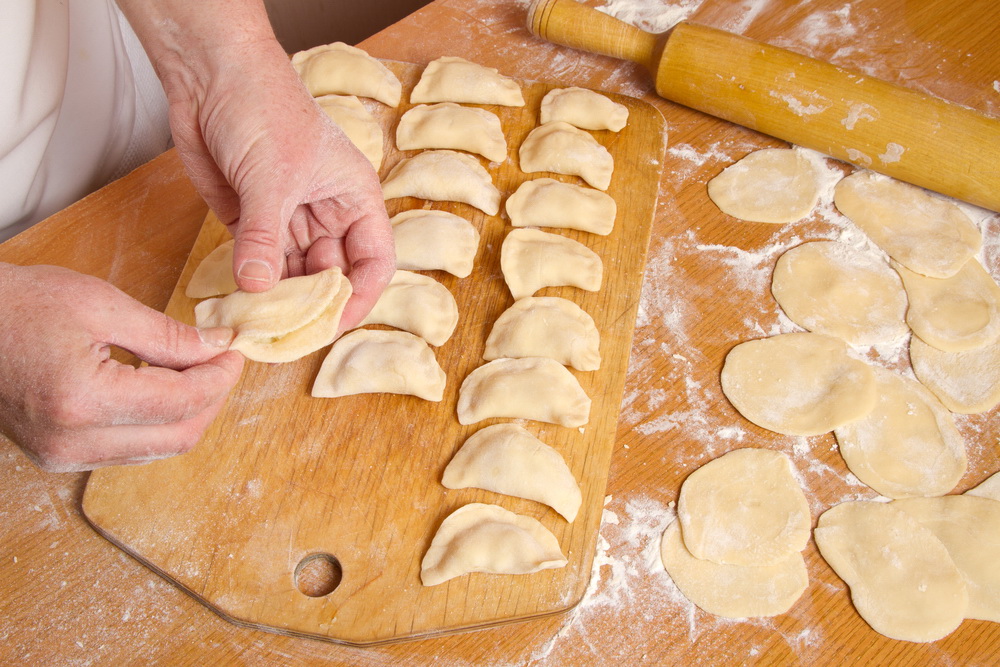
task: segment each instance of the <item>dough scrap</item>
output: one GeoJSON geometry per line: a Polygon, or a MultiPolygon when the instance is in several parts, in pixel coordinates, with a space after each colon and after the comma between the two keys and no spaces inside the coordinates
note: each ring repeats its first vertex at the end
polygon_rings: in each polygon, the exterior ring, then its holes
{"type": "Polygon", "coordinates": [[[384,200],[410,196],[435,201],[454,201],[468,204],[492,216],[498,214],[501,197],[499,190],[494,186],[490,174],[474,156],[449,150],[424,151],[410,158],[405,158],[392,168],[382,184],[384,200]]]}
{"type": "Polygon", "coordinates": [[[597,371],[600,366],[600,335],[593,318],[573,302],[559,297],[525,297],[518,300],[499,316],[487,338],[483,358],[488,361],[504,358],[547,357],[582,371],[597,371]]]}
{"type": "Polygon", "coordinates": [[[498,574],[529,574],[548,569],[564,567],[568,561],[563,555],[555,536],[539,522],[531,517],[515,514],[495,505],[472,503],[461,507],[445,518],[434,537],[421,563],[421,579],[424,586],[435,586],[456,577],[475,572],[498,574]]]}
{"type": "Polygon", "coordinates": [[[312,97],[331,94],[348,95],[372,98],[391,107],[398,106],[401,98],[402,86],[395,74],[379,61],[360,49],[341,42],[335,42],[295,53],[290,60],[312,97]]]}
{"type": "Polygon", "coordinates": [[[739,344],[728,353],[721,375],[723,393],[743,416],[759,426],[785,435],[808,436],[822,434],[867,415],[876,402],[874,374],[870,366],[849,356],[847,345],[838,338],[814,333],[789,333],[739,344]]]}
{"type": "Polygon", "coordinates": [[[813,164],[796,149],[767,148],[753,152],[725,169],[707,183],[708,195],[724,214],[746,221],[779,224],[795,222],[809,216],[818,203],[820,187],[819,177],[813,164]]]}
{"type": "Polygon", "coordinates": [[[501,266],[505,281],[516,300],[532,295],[543,287],[572,286],[588,291],[600,290],[603,274],[603,264],[599,256],[583,244],[563,236],[534,229],[516,229],[508,233],[501,247],[501,266]]]}
{"type": "Polygon", "coordinates": [[[505,209],[514,227],[550,227],[580,230],[600,235],[608,235],[612,231],[617,213],[617,206],[614,198],[599,190],[562,182],[549,178],[540,178],[523,182],[505,202],[505,209]]]}
{"type": "Polygon", "coordinates": [[[417,209],[402,212],[390,218],[395,244],[397,268],[411,271],[428,270],[443,270],[462,279],[472,273],[481,235],[472,223],[460,216],[445,211],[417,209]]]}
{"type": "Polygon", "coordinates": [[[969,495],[989,498],[995,500],[1000,501],[1000,471],[992,475],[978,485],[966,491],[964,495],[969,495]]]}
{"type": "Polygon", "coordinates": [[[397,328],[419,336],[434,346],[441,346],[450,339],[458,323],[459,315],[457,303],[454,297],[446,287],[431,277],[398,269],[371,311],[358,326],[381,324],[397,328]]]}
{"type": "Polygon", "coordinates": [[[525,358],[521,359],[497,359],[475,369],[467,376],[460,387],[457,408],[459,422],[466,426],[492,417],[535,420],[570,427],[579,427],[588,424],[591,401],[574,375],[555,360],[544,358],[525,358]]]}
{"type": "Polygon", "coordinates": [[[915,333],[925,342],[945,352],[961,352],[983,347],[1000,340],[1000,288],[991,276],[975,258],[971,258],[950,278],[932,278],[910,271],[900,264],[893,265],[901,277],[909,302],[906,320],[915,333]]]}
{"type": "Polygon", "coordinates": [[[964,578],[943,544],[933,533],[908,514],[889,503],[861,501],[840,503],[820,516],[814,538],[822,556],[840,578],[847,583],[855,607],[864,620],[877,632],[893,639],[915,642],[931,642],[942,638],[955,630],[962,621],[968,607],[968,595],[964,578]]]}
{"type": "Polygon", "coordinates": [[[914,373],[919,381],[934,393],[949,410],[956,413],[973,414],[988,412],[1000,403],[1000,341],[982,348],[961,352],[945,352],[927,344],[915,335],[910,340],[909,355],[914,373]]]}
{"type": "Polygon", "coordinates": [[[413,104],[447,102],[478,104],[494,104],[504,106],[522,107],[525,103],[517,81],[499,74],[498,70],[477,64],[458,57],[445,56],[430,62],[424,70],[409,99],[413,104]]]}
{"type": "Polygon", "coordinates": [[[377,172],[380,168],[383,157],[383,148],[384,138],[381,126],[357,97],[331,94],[317,97],[316,101],[331,120],[336,124],[371,163],[377,172]]]}
{"type": "Polygon", "coordinates": [[[235,240],[230,239],[210,252],[196,268],[185,290],[186,296],[197,299],[231,294],[236,291],[237,287],[233,273],[233,255],[235,240]]]}
{"type": "Polygon", "coordinates": [[[802,555],[796,552],[788,555],[773,565],[753,566],[721,564],[693,557],[685,546],[679,522],[674,520],[667,528],[661,540],[660,550],[661,562],[675,584],[685,597],[704,611],[727,618],[768,617],[786,613],[808,587],[808,575],[802,555]]]}
{"type": "Polygon", "coordinates": [[[933,532],[944,545],[955,564],[964,576],[968,594],[968,608],[965,614],[966,618],[1000,622],[1000,569],[997,565],[997,555],[1000,551],[1000,501],[968,495],[952,495],[935,498],[910,498],[893,502],[892,506],[907,513],[933,532]]]}
{"type": "Polygon", "coordinates": [[[857,249],[842,243],[827,241],[806,243],[788,250],[778,258],[773,274],[771,291],[781,308],[792,321],[810,331],[835,336],[857,346],[864,346],[897,341],[910,331],[905,320],[907,301],[899,275],[884,261],[873,253],[857,249]]]}
{"type": "Polygon", "coordinates": [[[614,168],[614,161],[609,151],[587,132],[561,121],[557,121],[538,126],[530,131],[519,148],[520,169],[525,173],[540,172],[550,172],[581,177],[588,184],[600,190],[607,190],[610,184],[614,168]]]}
{"type": "Polygon", "coordinates": [[[575,519],[582,501],[582,494],[574,476],[560,454],[518,424],[496,424],[482,429],[470,436],[456,453],[443,473],[442,484],[448,489],[479,488],[503,494],[532,500],[548,505],[570,522],[575,519]]]}
{"type": "Polygon", "coordinates": [[[251,360],[273,363],[293,361],[330,344],[336,337],[342,312],[352,292],[351,284],[337,266],[315,274],[284,279],[266,292],[253,293],[237,291],[225,297],[204,300],[195,307],[196,324],[199,328],[223,326],[231,328],[237,333],[229,349],[238,350],[251,360]]]}
{"type": "Polygon", "coordinates": [[[931,277],[945,278],[955,274],[967,260],[978,252],[982,243],[982,236],[975,224],[953,203],[934,197],[917,187],[866,171],[858,171],[840,181],[836,186],[834,200],[837,208],[867,234],[869,238],[892,258],[912,271],[931,277]]]}
{"type": "Polygon", "coordinates": [[[851,471],[863,482],[884,496],[891,498],[905,498],[913,496],[938,496],[950,492],[959,482],[968,467],[964,440],[957,429],[952,416],[929,391],[916,381],[876,366],[875,371],[877,402],[870,415],[834,429],[840,452],[851,471]]]}
{"type": "Polygon", "coordinates": [[[454,103],[447,102],[430,105],[419,105],[410,109],[402,115],[397,126],[396,135],[397,147],[402,150],[431,149],[454,149],[480,154],[492,162],[503,162],[507,157],[507,144],[499,118],[495,114],[484,109],[473,107],[464,107],[454,103]]]}
{"type": "Polygon", "coordinates": [[[578,87],[568,87],[549,91],[542,99],[540,110],[540,124],[558,121],[562,121],[584,130],[609,130],[617,133],[626,126],[629,113],[628,108],[595,91],[578,87]]]}
{"type": "Polygon", "coordinates": [[[446,378],[432,351],[424,340],[408,332],[358,329],[345,335],[335,343],[321,365],[311,391],[313,397],[330,398],[369,393],[385,393],[411,395],[433,402],[442,401],[446,378]]]}
{"type": "Polygon", "coordinates": [[[678,518],[685,546],[693,557],[727,565],[752,566],[774,565],[801,551],[809,539],[811,520],[807,500],[794,476],[790,460],[783,453],[767,449],[745,448],[731,451],[707,463],[689,475],[682,485],[677,503],[678,518]]]}

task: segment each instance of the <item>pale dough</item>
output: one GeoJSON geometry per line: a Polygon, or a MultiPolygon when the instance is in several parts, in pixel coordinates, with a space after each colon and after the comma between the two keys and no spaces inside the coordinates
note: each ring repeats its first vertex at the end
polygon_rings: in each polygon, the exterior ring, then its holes
{"type": "Polygon", "coordinates": [[[392,168],[382,184],[384,200],[402,197],[414,197],[436,201],[454,201],[468,204],[492,216],[499,212],[501,194],[493,184],[491,175],[474,156],[450,150],[432,150],[419,153],[412,157],[403,159],[392,168]]]}
{"type": "Polygon", "coordinates": [[[888,498],[905,498],[913,496],[938,496],[948,493],[957,485],[966,470],[967,460],[964,441],[957,429],[952,416],[929,391],[916,381],[876,366],[875,371],[877,403],[869,415],[834,429],[841,454],[850,470],[863,482],[888,498]]]}
{"type": "Polygon", "coordinates": [[[377,172],[380,168],[383,156],[383,147],[384,139],[381,127],[374,117],[356,97],[341,95],[325,95],[316,98],[316,101],[331,120],[338,125],[351,142],[363,153],[377,172]]]}
{"type": "Polygon", "coordinates": [[[237,287],[233,272],[233,255],[235,240],[231,239],[216,248],[204,258],[195,270],[185,290],[186,296],[197,299],[229,294],[236,291],[237,287]]]}
{"type": "Polygon", "coordinates": [[[584,130],[609,130],[617,133],[626,126],[629,113],[628,108],[592,90],[576,87],[553,89],[543,97],[540,108],[540,124],[556,121],[564,121],[584,130]]]}
{"type": "Polygon", "coordinates": [[[449,290],[441,283],[428,276],[398,269],[375,305],[359,326],[378,324],[390,326],[415,334],[434,346],[440,346],[449,340],[456,328],[459,317],[457,302],[449,290]]]}
{"type": "Polygon", "coordinates": [[[923,342],[916,336],[912,336],[909,351],[912,368],[918,380],[933,392],[949,410],[957,413],[972,414],[988,412],[1000,403],[1000,341],[978,349],[961,352],[944,352],[923,342]]]}
{"type": "Polygon", "coordinates": [[[540,178],[523,182],[505,202],[505,209],[512,225],[516,227],[548,227],[574,229],[607,236],[612,231],[618,209],[613,198],[600,190],[562,182],[549,178],[540,178]]]}
{"type": "Polygon", "coordinates": [[[969,495],[989,498],[995,500],[1000,501],[1000,471],[992,475],[978,485],[966,491],[964,495],[969,495]]]}
{"type": "Polygon", "coordinates": [[[581,177],[586,183],[600,190],[607,190],[610,184],[614,168],[614,161],[609,151],[590,134],[567,123],[556,121],[534,128],[523,141],[519,149],[520,168],[524,173],[541,172],[550,172],[581,177]]]}
{"type": "Polygon", "coordinates": [[[795,222],[809,215],[818,203],[820,187],[818,174],[812,163],[797,150],[789,149],[770,148],[755,151],[724,170],[708,183],[708,195],[724,214],[746,221],[781,224],[795,222]]]}
{"type": "Polygon", "coordinates": [[[836,573],[850,588],[851,598],[859,614],[876,631],[890,638],[914,642],[931,642],[943,638],[959,626],[968,608],[968,595],[964,578],[942,542],[931,531],[905,512],[887,503],[865,501],[841,503],[822,514],[814,533],[814,538],[822,556],[836,573]]]}
{"type": "Polygon", "coordinates": [[[754,566],[774,565],[801,551],[809,539],[811,520],[807,500],[793,474],[793,468],[787,456],[774,450],[746,448],[732,451],[704,465],[689,475],[682,485],[677,503],[678,517],[686,549],[696,558],[729,565],[754,566]]]}
{"type": "Polygon", "coordinates": [[[969,258],[979,251],[983,239],[975,224],[954,204],[933,196],[914,186],[866,171],[858,171],[840,181],[835,188],[835,203],[838,209],[849,218],[892,258],[912,271],[933,277],[942,278],[954,275],[969,258]]]}
{"type": "Polygon", "coordinates": [[[789,333],[739,344],[728,353],[721,373],[722,391],[737,410],[745,417],[759,426],[782,434],[802,436],[818,435],[865,416],[873,409],[876,399],[874,374],[870,366],[849,356],[847,345],[840,339],[816,333],[789,333]]]}
{"type": "Polygon", "coordinates": [[[446,211],[419,209],[401,212],[390,219],[395,243],[397,268],[411,271],[426,270],[443,270],[462,279],[472,273],[481,235],[469,220],[446,211]]]}
{"type": "Polygon", "coordinates": [[[661,562],[675,584],[688,600],[706,612],[728,618],[767,617],[786,613],[808,587],[808,574],[801,553],[791,553],[773,565],[759,566],[729,565],[696,558],[690,554],[683,541],[679,522],[674,521],[667,528],[661,540],[660,549],[661,562]]]}
{"type": "Polygon", "coordinates": [[[557,297],[524,297],[514,302],[495,322],[486,342],[483,358],[488,361],[500,358],[547,357],[582,371],[597,371],[600,366],[600,335],[593,318],[577,305],[569,300],[557,297]]]}
{"type": "Polygon", "coordinates": [[[402,115],[397,126],[396,135],[397,147],[402,150],[435,149],[454,149],[480,154],[492,162],[503,162],[507,156],[507,145],[500,120],[495,114],[484,109],[473,107],[465,107],[450,102],[431,105],[419,105],[410,109],[402,115]]]}
{"type": "Polygon", "coordinates": [[[810,331],[836,336],[854,345],[863,346],[900,340],[909,330],[905,320],[907,300],[899,275],[884,261],[873,253],[857,249],[842,243],[827,241],[806,243],[788,250],[778,258],[773,274],[771,291],[781,308],[792,321],[810,331]]]}
{"type": "Polygon", "coordinates": [[[384,65],[361,49],[339,42],[327,44],[296,53],[291,57],[291,62],[311,95],[315,97],[329,94],[348,95],[372,98],[392,107],[398,106],[401,98],[402,87],[397,77],[384,65]]]}
{"type": "Polygon", "coordinates": [[[581,491],[574,476],[560,454],[517,424],[496,424],[481,429],[468,438],[449,463],[443,473],[442,484],[448,489],[479,488],[507,495],[533,500],[550,506],[570,523],[575,519],[582,501],[581,491]]]}
{"type": "Polygon", "coordinates": [[[473,503],[461,507],[445,518],[434,537],[421,563],[421,579],[424,586],[435,586],[456,577],[475,572],[498,574],[530,574],[546,569],[564,567],[567,562],[554,535],[539,522],[531,517],[516,514],[495,505],[473,503]]]}
{"type": "Polygon", "coordinates": [[[480,65],[458,57],[445,56],[429,62],[409,97],[412,103],[427,103],[450,102],[476,104],[492,104],[517,107],[524,106],[524,100],[518,83],[513,79],[500,75],[496,69],[480,65]]]}
{"type": "Polygon", "coordinates": [[[506,236],[501,247],[501,268],[506,283],[515,299],[530,296],[544,287],[573,286],[588,291],[600,290],[603,276],[603,263],[596,253],[581,243],[563,236],[534,229],[515,229],[506,236]]]}

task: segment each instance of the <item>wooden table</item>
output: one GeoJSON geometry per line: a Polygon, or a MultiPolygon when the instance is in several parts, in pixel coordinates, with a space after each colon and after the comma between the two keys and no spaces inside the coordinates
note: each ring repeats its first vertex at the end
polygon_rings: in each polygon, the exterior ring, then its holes
{"type": "MultiPolygon", "coordinates": [[[[849,477],[831,436],[789,439],[751,426],[730,407],[717,386],[724,353],[738,342],[792,329],[768,293],[770,270],[779,251],[805,240],[852,234],[827,204],[807,223],[779,228],[739,223],[722,215],[707,199],[704,182],[747,152],[780,142],[655,98],[647,74],[635,66],[538,42],[523,27],[526,1],[439,0],[361,44],[376,57],[422,63],[442,55],[461,55],[519,78],[590,87],[644,98],[657,106],[668,120],[669,138],[656,219],[592,584],[582,604],[570,613],[467,634],[365,649],[275,635],[232,626],[98,536],[84,521],[79,508],[86,474],[42,474],[9,441],[0,445],[0,664],[157,664],[560,665],[796,663],[809,664],[996,664],[1000,659],[1000,626],[968,620],[951,636],[927,646],[893,641],[874,633],[853,611],[845,588],[810,544],[806,551],[811,586],[788,614],[772,619],[726,621],[699,611],[683,600],[657,562],[657,538],[671,518],[680,483],[691,470],[731,449],[753,445],[788,452],[800,473],[815,518],[833,503],[876,495],[849,477]]],[[[991,0],[905,2],[896,0],[730,2],[705,0],[691,18],[890,80],[1000,116],[1000,5],[991,0]]],[[[1,246],[0,261],[58,264],[105,278],[153,308],[164,308],[205,212],[173,151],[1,246]]],[[[1000,430],[996,411],[957,420],[969,447],[970,468],[956,491],[971,487],[999,468],[1000,430]]],[[[1000,275],[1000,216],[973,211],[987,232],[985,259],[994,276],[1000,275]]],[[[876,361],[898,365],[890,350],[876,361]]],[[[676,12],[664,6],[659,20],[676,12]]]]}

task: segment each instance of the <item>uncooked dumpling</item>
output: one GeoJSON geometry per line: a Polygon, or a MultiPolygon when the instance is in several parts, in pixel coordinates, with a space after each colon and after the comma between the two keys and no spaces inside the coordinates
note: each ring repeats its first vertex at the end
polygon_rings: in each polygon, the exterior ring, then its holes
{"type": "Polygon", "coordinates": [[[605,236],[612,231],[617,211],[615,200],[601,190],[561,182],[547,177],[523,182],[505,202],[505,209],[514,227],[546,227],[574,229],[605,236]]]}
{"type": "Polygon", "coordinates": [[[598,255],[584,245],[566,237],[533,229],[516,229],[507,234],[501,248],[501,266],[505,281],[515,299],[526,297],[545,287],[558,286],[574,286],[589,291],[596,291],[600,289],[603,273],[603,263],[598,255]]]}
{"type": "Polygon", "coordinates": [[[973,414],[988,412],[1000,403],[1000,341],[981,348],[962,352],[945,352],[929,345],[913,335],[910,344],[909,353],[913,370],[918,380],[935,394],[948,409],[956,413],[973,414]]]}
{"type": "Polygon", "coordinates": [[[445,56],[430,62],[424,70],[409,99],[413,103],[427,103],[450,102],[476,104],[492,104],[517,107],[524,106],[524,100],[518,83],[514,80],[499,74],[497,70],[474,63],[458,57],[445,56]]]}
{"type": "Polygon", "coordinates": [[[216,248],[204,258],[195,270],[185,290],[186,296],[198,299],[229,294],[236,291],[237,287],[233,274],[233,253],[235,240],[231,239],[216,248]]]}
{"type": "Polygon", "coordinates": [[[196,324],[201,328],[222,326],[233,329],[237,334],[229,348],[241,352],[250,360],[274,363],[293,361],[330,344],[337,335],[341,314],[352,292],[351,284],[337,266],[315,274],[283,279],[268,291],[255,293],[237,291],[223,298],[209,299],[198,304],[195,308],[196,324]]]}
{"type": "Polygon", "coordinates": [[[457,215],[445,211],[416,209],[402,212],[390,219],[395,242],[397,268],[414,271],[425,270],[442,270],[461,278],[467,277],[472,271],[481,236],[471,222],[457,215]]]}
{"type": "Polygon", "coordinates": [[[811,520],[807,500],[793,474],[793,468],[787,456],[780,452],[764,449],[746,448],[732,451],[704,465],[689,475],[682,485],[677,503],[678,516],[685,545],[694,557],[723,564],[751,566],[774,565],[801,551],[809,539],[811,520]]]}
{"type": "Polygon", "coordinates": [[[327,44],[296,53],[292,57],[291,62],[311,95],[315,97],[329,94],[348,95],[372,98],[392,107],[398,106],[401,96],[402,87],[396,76],[384,65],[361,49],[339,42],[327,44]]]}
{"type": "Polygon", "coordinates": [[[627,107],[614,101],[607,97],[589,89],[573,87],[550,90],[542,99],[540,110],[540,123],[544,124],[555,121],[564,121],[584,130],[609,130],[617,133],[626,126],[629,112],[627,107]]]}
{"type": "Polygon", "coordinates": [[[601,358],[599,350],[600,335],[592,317],[571,301],[557,297],[525,297],[518,300],[497,319],[487,339],[483,357],[487,361],[502,358],[547,357],[582,371],[599,370],[601,358]]]}
{"type": "Polygon", "coordinates": [[[390,326],[415,334],[435,346],[443,345],[453,334],[459,318],[458,308],[454,297],[446,287],[431,277],[398,269],[373,308],[359,326],[378,324],[390,326]]]}
{"type": "Polygon", "coordinates": [[[507,157],[507,146],[500,120],[495,114],[484,109],[473,107],[464,107],[454,103],[440,103],[432,105],[418,105],[405,112],[397,124],[396,139],[397,147],[402,150],[433,149],[450,149],[461,150],[482,155],[492,162],[503,162],[507,157]]]}
{"type": "Polygon", "coordinates": [[[535,519],[513,513],[495,505],[472,503],[457,509],[443,521],[421,563],[421,579],[424,586],[434,586],[456,577],[475,572],[498,574],[530,574],[546,569],[564,567],[567,562],[554,535],[535,519]]]}
{"type": "Polygon", "coordinates": [[[335,95],[325,95],[315,99],[330,119],[340,127],[348,138],[365,156],[372,164],[376,172],[380,168],[383,155],[383,133],[380,125],[360,101],[355,96],[335,95]]]}
{"type": "Polygon", "coordinates": [[[728,353],[721,374],[722,389],[727,398],[742,415],[759,426],[786,435],[809,436],[825,433],[868,414],[876,402],[874,374],[870,366],[849,356],[847,345],[839,339],[821,334],[809,333],[789,333],[739,344],[728,353]]]}
{"type": "Polygon", "coordinates": [[[587,132],[564,122],[557,121],[533,128],[519,148],[520,169],[525,173],[540,172],[549,172],[579,176],[588,184],[601,190],[607,190],[610,184],[614,167],[614,162],[610,152],[587,132]]]}
{"type": "Polygon", "coordinates": [[[942,542],[916,519],[889,503],[864,501],[842,503],[821,514],[813,536],[822,556],[849,588],[854,605],[861,616],[874,630],[890,638],[914,642],[931,642],[943,638],[960,625],[968,607],[968,595],[964,578],[942,542]]]}
{"type": "Polygon", "coordinates": [[[722,212],[744,221],[780,224],[795,222],[809,215],[817,205],[820,187],[818,175],[813,164],[796,149],[769,148],[756,151],[725,169],[708,183],[708,195],[722,212]]]}
{"type": "Polygon", "coordinates": [[[944,278],[955,274],[981,247],[982,237],[977,227],[955,204],[931,195],[917,187],[866,171],[858,171],[836,184],[835,203],[838,209],[849,218],[892,258],[912,271],[931,277],[944,278]]]}
{"type": "Polygon", "coordinates": [[[888,498],[904,498],[914,496],[938,496],[949,492],[956,486],[965,472],[967,463],[964,440],[955,426],[953,417],[937,399],[918,382],[883,368],[875,367],[877,403],[871,413],[860,419],[838,427],[834,432],[842,455],[850,470],[863,482],[888,498]]]}
{"type": "Polygon", "coordinates": [[[545,358],[496,359],[472,371],[463,382],[460,388],[457,409],[459,423],[467,425],[491,418],[529,419],[571,427],[585,426],[589,420],[591,401],[574,375],[555,360],[545,358]]]}
{"type": "Polygon", "coordinates": [[[441,482],[448,489],[479,488],[503,494],[537,501],[553,508],[570,523],[575,519],[582,501],[582,495],[575,478],[560,454],[518,424],[496,424],[479,430],[466,440],[445,469],[441,482]]]}
{"type": "Polygon", "coordinates": [[[842,243],[827,241],[806,243],[788,250],[778,258],[773,275],[771,291],[786,315],[795,323],[810,331],[836,336],[854,345],[863,346],[900,340],[909,330],[905,321],[907,301],[899,275],[884,261],[873,253],[857,249],[842,243]]]}
{"type": "Polygon", "coordinates": [[[674,520],[667,528],[661,540],[660,550],[661,562],[675,584],[685,597],[704,611],[727,618],[767,617],[786,613],[808,587],[808,575],[802,555],[798,552],[792,553],[772,565],[760,566],[748,566],[721,564],[693,557],[685,546],[679,522],[674,520]]]}
{"type": "Polygon", "coordinates": [[[334,344],[319,370],[311,392],[314,397],[329,398],[372,393],[385,393],[411,395],[433,402],[442,401],[446,378],[432,351],[424,340],[408,332],[360,329],[347,334],[334,344]]]}
{"type": "Polygon", "coordinates": [[[489,173],[476,158],[470,155],[448,150],[435,150],[422,152],[412,157],[402,159],[390,172],[382,184],[384,199],[403,197],[415,197],[436,201],[453,201],[466,203],[479,209],[491,216],[498,214],[501,195],[493,183],[489,173]]]}
{"type": "Polygon", "coordinates": [[[1000,288],[991,276],[975,258],[971,258],[950,278],[932,278],[913,272],[898,264],[893,265],[901,277],[909,302],[906,319],[915,334],[928,344],[946,352],[960,352],[983,347],[997,341],[1000,336],[1000,288]]]}

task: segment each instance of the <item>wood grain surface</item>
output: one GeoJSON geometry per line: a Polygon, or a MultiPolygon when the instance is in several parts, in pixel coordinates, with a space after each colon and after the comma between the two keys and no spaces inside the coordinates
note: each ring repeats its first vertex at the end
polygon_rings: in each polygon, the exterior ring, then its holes
{"type": "MultiPolygon", "coordinates": [[[[812,543],[805,550],[811,586],[789,613],[772,619],[721,620],[692,607],[677,593],[655,558],[656,542],[671,516],[680,484],[691,470],[735,447],[774,447],[792,455],[815,517],[839,500],[876,497],[873,491],[850,481],[832,437],[786,438],[758,430],[735,413],[717,388],[724,353],[741,340],[791,329],[768,293],[771,268],[778,249],[816,237],[850,238],[851,228],[826,205],[803,225],[779,228],[740,224],[722,215],[705,196],[705,182],[751,150],[782,144],[764,136],[656,98],[649,75],[638,66],[538,42],[523,28],[525,3],[439,0],[361,45],[382,58],[423,64],[443,54],[464,56],[522,79],[577,85],[643,98],[656,106],[667,120],[669,139],[619,421],[590,587],[573,611],[490,629],[364,649],[257,631],[227,622],[95,533],[82,518],[80,504],[86,476],[41,474],[11,443],[0,449],[0,662],[17,664],[452,665],[861,665],[993,665],[1000,661],[1000,628],[995,624],[968,620],[944,640],[923,645],[890,640],[872,631],[854,611],[847,588],[824,563],[812,543]]],[[[1000,116],[1000,6],[991,0],[904,2],[900,0],[841,0],[672,3],[615,2],[617,14],[655,31],[678,14],[1000,116]]],[[[185,177],[175,153],[171,153],[0,247],[0,260],[22,263],[58,263],[106,278],[152,307],[165,309],[206,212],[185,177]]],[[[971,487],[1000,467],[997,411],[958,419],[968,446],[971,467],[955,491],[971,487]]],[[[986,235],[983,259],[995,278],[1000,275],[1000,218],[974,211],[986,235]]],[[[882,360],[904,366],[905,355],[882,360]]]]}

